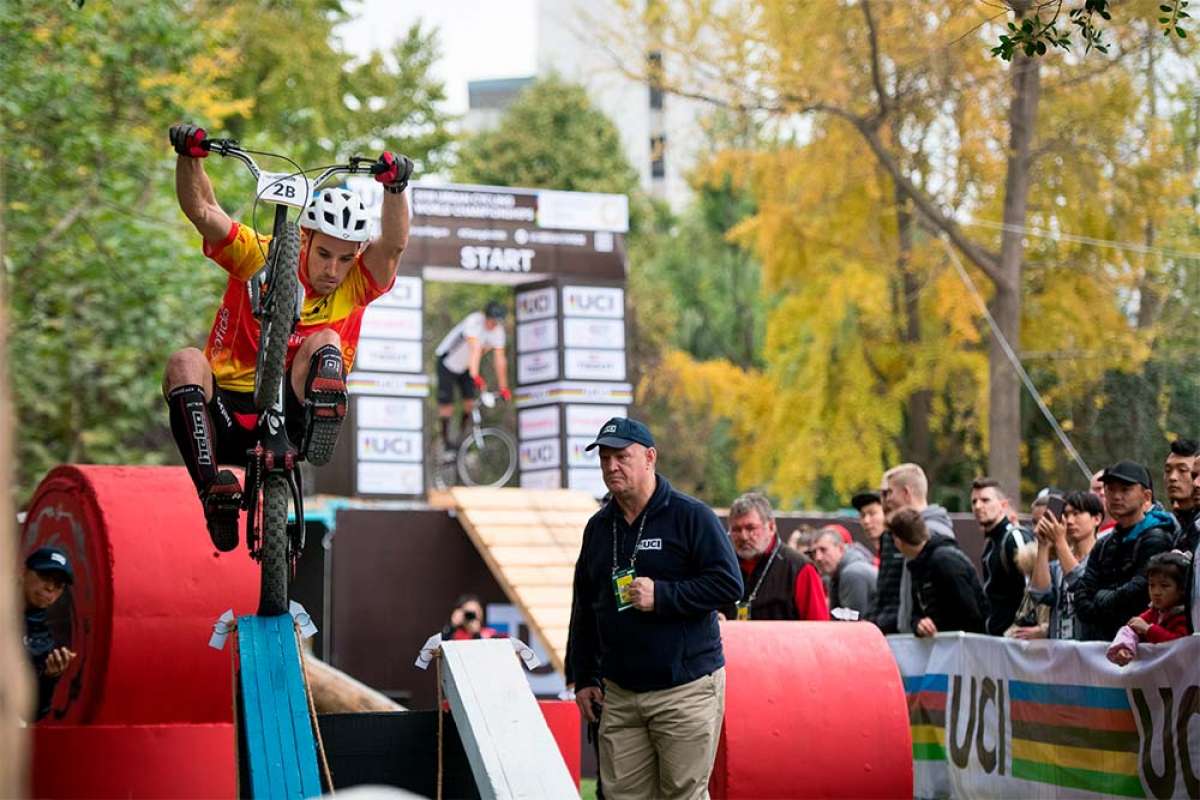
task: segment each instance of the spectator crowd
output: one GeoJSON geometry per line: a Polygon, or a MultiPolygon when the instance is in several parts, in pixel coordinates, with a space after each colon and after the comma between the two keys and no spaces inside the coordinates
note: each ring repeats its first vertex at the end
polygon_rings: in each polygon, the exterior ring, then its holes
{"type": "Polygon", "coordinates": [[[741,495],[730,507],[726,528],[706,505],[674,489],[657,470],[658,450],[650,430],[635,420],[615,417],[604,425],[588,449],[598,449],[608,499],[587,525],[576,567],[566,674],[595,739],[600,765],[599,797],[704,798],[724,712],[724,658],[718,619],[737,624],[767,620],[868,621],[887,634],[909,633],[922,638],[953,631],[1026,639],[1042,638],[1109,642],[1108,659],[1122,667],[1137,657],[1139,643],[1166,643],[1197,631],[1200,587],[1193,562],[1200,536],[1196,526],[1200,496],[1200,445],[1177,439],[1163,459],[1164,497],[1157,496],[1149,468],[1133,461],[1119,461],[1092,476],[1087,491],[1041,490],[1030,509],[1031,524],[1023,527],[1011,488],[985,476],[972,481],[969,505],[984,542],[979,566],[962,550],[946,508],[929,502],[929,479],[920,465],[906,462],[885,471],[877,492],[861,492],[851,498],[867,542],[858,542],[842,524],[800,529],[782,538],[769,499],[758,492],[741,495]]]}

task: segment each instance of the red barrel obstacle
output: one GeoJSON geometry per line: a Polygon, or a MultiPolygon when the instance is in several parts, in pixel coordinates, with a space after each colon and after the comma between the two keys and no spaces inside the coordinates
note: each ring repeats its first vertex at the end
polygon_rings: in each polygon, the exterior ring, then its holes
{"type": "Polygon", "coordinates": [[[22,541],[22,553],[47,544],[62,548],[72,561],[76,580],[67,597],[55,607],[57,628],[78,656],[56,687],[51,713],[34,730],[33,791],[37,797],[104,796],[229,796],[235,794],[232,672],[230,654],[207,647],[215,619],[227,609],[253,614],[257,603],[257,567],[243,549],[218,555],[210,544],[194,487],[183,468],[100,466],[62,466],[51,471],[38,488],[27,512],[22,541]]]}
{"type": "Polygon", "coordinates": [[[726,666],[726,705],[724,723],[710,785],[712,797],[733,800],[765,798],[883,798],[912,797],[913,785],[912,748],[907,706],[900,673],[883,636],[876,627],[867,623],[823,622],[736,622],[721,624],[726,666]]]}

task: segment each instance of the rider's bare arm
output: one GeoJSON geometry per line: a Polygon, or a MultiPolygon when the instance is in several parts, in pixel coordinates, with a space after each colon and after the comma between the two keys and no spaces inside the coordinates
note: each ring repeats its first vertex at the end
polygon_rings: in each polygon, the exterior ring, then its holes
{"type": "Polygon", "coordinates": [[[478,337],[467,337],[466,341],[468,349],[468,373],[473,378],[477,378],[480,374],[480,370],[482,354],[482,346],[478,337]]]}
{"type": "Polygon", "coordinates": [[[507,365],[505,348],[495,348],[493,351],[493,363],[499,388],[502,392],[508,389],[507,365]]]}
{"type": "Polygon", "coordinates": [[[397,193],[385,192],[383,198],[380,236],[369,243],[362,257],[364,265],[378,285],[386,287],[390,284],[397,271],[401,255],[408,243],[409,231],[409,213],[407,193],[397,193]]]}
{"type": "Polygon", "coordinates": [[[231,218],[222,210],[215,197],[211,182],[205,172],[201,160],[185,156],[178,156],[176,168],[176,192],[181,209],[207,242],[215,245],[225,240],[233,224],[231,218]]]}

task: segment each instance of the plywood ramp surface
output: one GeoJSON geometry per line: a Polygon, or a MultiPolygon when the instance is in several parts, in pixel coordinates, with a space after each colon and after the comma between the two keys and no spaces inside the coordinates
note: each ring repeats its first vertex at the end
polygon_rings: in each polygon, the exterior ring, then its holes
{"type": "Polygon", "coordinates": [[[509,599],[517,606],[547,650],[555,668],[563,672],[570,611],[573,573],[587,520],[599,509],[596,500],[586,492],[575,490],[543,490],[455,487],[439,497],[439,504],[454,509],[461,524],[509,599]]]}

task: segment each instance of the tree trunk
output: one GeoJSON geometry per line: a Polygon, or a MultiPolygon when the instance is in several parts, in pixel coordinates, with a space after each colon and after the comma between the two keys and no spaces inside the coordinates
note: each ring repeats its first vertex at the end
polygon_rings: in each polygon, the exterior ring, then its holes
{"type": "MultiPolygon", "coordinates": [[[[1012,96],[1009,117],[1010,131],[1001,241],[998,280],[994,282],[994,294],[989,307],[1001,334],[1016,353],[1020,354],[1020,329],[1023,252],[1023,235],[1020,230],[1026,223],[1031,164],[1031,146],[1035,133],[1040,86],[1040,60],[1017,53],[1012,60],[1012,96]]],[[[1021,465],[1020,380],[997,337],[992,337],[989,349],[989,473],[1019,502],[1021,465]]]]}
{"type": "MultiPolygon", "coordinates": [[[[904,322],[900,338],[908,347],[910,353],[919,352],[922,335],[920,312],[920,285],[912,270],[911,259],[913,244],[913,219],[910,196],[900,186],[893,184],[897,219],[897,267],[901,277],[900,296],[896,298],[896,312],[904,322]]],[[[906,400],[902,455],[904,460],[922,465],[928,472],[931,468],[930,460],[931,452],[929,422],[933,393],[927,388],[913,391],[906,400]]]]}
{"type": "MultiPolygon", "coordinates": [[[[11,400],[8,393],[6,348],[0,347],[0,409],[5,410],[0,415],[0,544],[0,585],[6,589],[0,592],[0,716],[0,797],[24,797],[27,792],[28,748],[27,729],[20,726],[18,720],[31,718],[33,709],[31,693],[32,677],[28,659],[22,644],[23,624],[16,586],[17,566],[14,561],[16,534],[13,530],[15,515],[12,505],[12,451],[11,400]]],[[[4,154],[0,152],[0,264],[4,264],[5,238],[3,214],[4,204],[4,154]]],[[[6,329],[7,323],[5,283],[0,273],[0,329],[6,329]]]]}

